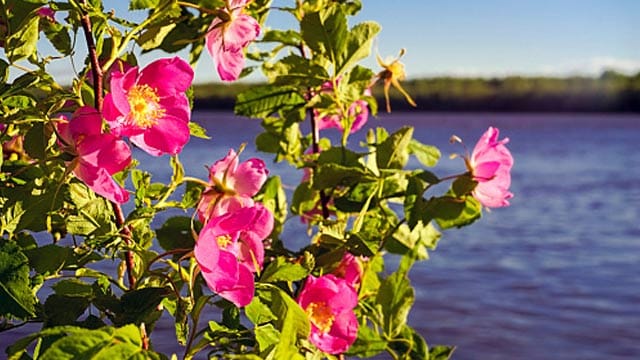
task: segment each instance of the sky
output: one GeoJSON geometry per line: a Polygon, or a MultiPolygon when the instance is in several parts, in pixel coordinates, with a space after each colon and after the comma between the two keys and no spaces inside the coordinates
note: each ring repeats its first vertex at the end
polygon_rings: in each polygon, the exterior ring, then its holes
{"type": "MultiPolygon", "coordinates": [[[[598,76],[603,70],[613,69],[629,74],[640,72],[640,0],[363,0],[363,10],[354,18],[350,19],[351,26],[361,21],[372,20],[382,24],[382,30],[375,43],[376,49],[383,58],[396,56],[401,48],[406,48],[406,53],[402,60],[405,65],[408,78],[435,76],[464,76],[497,77],[511,75],[549,75],[554,76],[587,75],[598,76]]],[[[213,62],[205,51],[196,70],[196,82],[218,81],[213,62]]],[[[293,25],[285,15],[273,13],[265,25],[271,28],[280,28],[293,25]]],[[[113,6],[117,14],[125,14],[127,1],[105,1],[105,9],[113,6]]],[[[273,6],[287,6],[293,0],[274,0],[273,6]]],[[[377,70],[373,54],[364,64],[377,70]]],[[[165,54],[142,57],[142,64],[165,54]]],[[[143,18],[145,12],[130,12],[137,19],[143,18]]],[[[261,80],[259,76],[249,76],[248,81],[261,80]]],[[[57,71],[68,68],[68,64],[62,64],[57,71]]]]}

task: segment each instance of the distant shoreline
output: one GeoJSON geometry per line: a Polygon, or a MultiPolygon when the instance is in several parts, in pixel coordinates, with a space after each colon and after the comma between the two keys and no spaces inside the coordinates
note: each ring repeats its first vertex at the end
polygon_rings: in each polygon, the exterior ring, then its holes
{"type": "MultiPolygon", "coordinates": [[[[544,77],[527,77],[515,76],[500,78],[467,78],[437,77],[404,81],[403,85],[418,104],[417,108],[411,108],[395,90],[391,90],[391,103],[393,111],[458,112],[581,113],[640,113],[640,73],[633,76],[628,76],[611,71],[606,71],[599,77],[568,77],[564,78],[544,77]]],[[[198,110],[233,110],[236,94],[258,84],[243,83],[224,84],[220,83],[194,84],[194,108],[198,110]]],[[[376,85],[373,89],[373,94],[378,100],[379,107],[384,105],[384,99],[381,86],[376,85]]]]}

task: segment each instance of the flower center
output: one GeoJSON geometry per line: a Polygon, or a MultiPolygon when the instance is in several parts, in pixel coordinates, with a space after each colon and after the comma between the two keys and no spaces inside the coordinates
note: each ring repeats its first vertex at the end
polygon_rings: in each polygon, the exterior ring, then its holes
{"type": "Polygon", "coordinates": [[[130,116],[134,124],[142,128],[148,128],[156,124],[158,119],[162,117],[165,113],[165,109],[161,108],[159,102],[159,97],[156,90],[145,84],[137,85],[130,90],[127,97],[130,107],[130,116]]]}
{"type": "Polygon", "coordinates": [[[223,249],[225,249],[232,243],[232,239],[230,235],[229,234],[225,234],[225,235],[218,236],[216,239],[219,247],[223,249]]]}
{"type": "Polygon", "coordinates": [[[305,311],[311,322],[323,333],[327,333],[331,328],[334,321],[335,317],[329,306],[324,302],[313,302],[308,305],[305,311]]]}

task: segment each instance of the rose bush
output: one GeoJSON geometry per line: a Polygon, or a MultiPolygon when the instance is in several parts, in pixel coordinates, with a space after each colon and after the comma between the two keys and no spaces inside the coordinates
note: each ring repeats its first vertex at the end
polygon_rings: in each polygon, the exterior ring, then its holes
{"type": "MultiPolygon", "coordinates": [[[[410,126],[392,132],[365,124],[378,110],[370,89],[380,82],[386,96],[393,86],[415,107],[412,97],[399,85],[406,75],[399,58],[379,62],[381,70],[368,69],[360,63],[369,56],[380,25],[369,21],[349,25],[362,6],[359,0],[294,1],[274,8],[269,0],[129,1],[130,11],[144,10],[147,16],[138,20],[104,7],[100,0],[48,1],[2,2],[0,12],[0,42],[5,54],[0,60],[0,138],[3,154],[0,167],[0,331],[9,333],[27,323],[39,323],[33,332],[5,348],[8,359],[135,358],[168,359],[172,354],[157,353],[151,340],[158,321],[173,321],[176,357],[295,359],[372,357],[386,351],[392,358],[447,359],[454,348],[429,344],[406,321],[416,296],[408,274],[415,263],[426,259],[447,230],[469,225],[481,217],[483,208],[509,206],[512,156],[496,128],[488,128],[457,174],[435,175],[441,151],[416,139],[410,126]],[[206,47],[222,80],[231,82],[259,69],[266,80],[238,94],[234,114],[262,120],[263,133],[246,135],[263,155],[240,162],[240,151],[232,150],[210,167],[208,180],[190,176],[178,157],[191,137],[208,138],[203,128],[191,120],[193,70],[206,47]],[[128,142],[154,156],[165,156],[170,179],[163,183],[132,155],[128,142]],[[264,160],[268,156],[305,173],[300,182],[270,173],[264,160]],[[59,84],[50,72],[53,61],[66,61],[77,74],[70,84],[59,84]],[[291,17],[295,29],[278,29],[267,24],[272,11],[291,17]],[[351,133],[367,131],[358,148],[350,140],[351,133]],[[337,143],[324,135],[329,128],[342,134],[337,143]],[[156,59],[142,66],[140,53],[156,54],[156,59]],[[283,231],[289,226],[299,226],[302,219],[308,231],[283,231]],[[190,59],[165,56],[179,51],[190,59]],[[433,185],[450,182],[448,190],[433,185]]],[[[215,160],[203,157],[203,166],[215,160]]]]}

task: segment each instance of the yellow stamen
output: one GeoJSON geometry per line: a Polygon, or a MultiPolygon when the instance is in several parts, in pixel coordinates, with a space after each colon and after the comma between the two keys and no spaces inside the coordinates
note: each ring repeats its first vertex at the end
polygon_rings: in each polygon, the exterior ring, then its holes
{"type": "Polygon", "coordinates": [[[229,234],[225,234],[225,235],[218,236],[216,239],[219,246],[221,248],[225,249],[232,243],[232,239],[230,235],[229,234]]]}
{"type": "Polygon", "coordinates": [[[161,108],[159,102],[159,97],[156,90],[145,84],[141,85],[136,85],[128,92],[127,97],[130,107],[130,120],[136,125],[143,128],[148,128],[156,124],[158,119],[165,115],[165,109],[161,108]]]}
{"type": "Polygon", "coordinates": [[[329,306],[324,302],[313,302],[308,305],[305,311],[310,320],[322,333],[326,333],[330,330],[335,319],[335,317],[329,306]]]}

